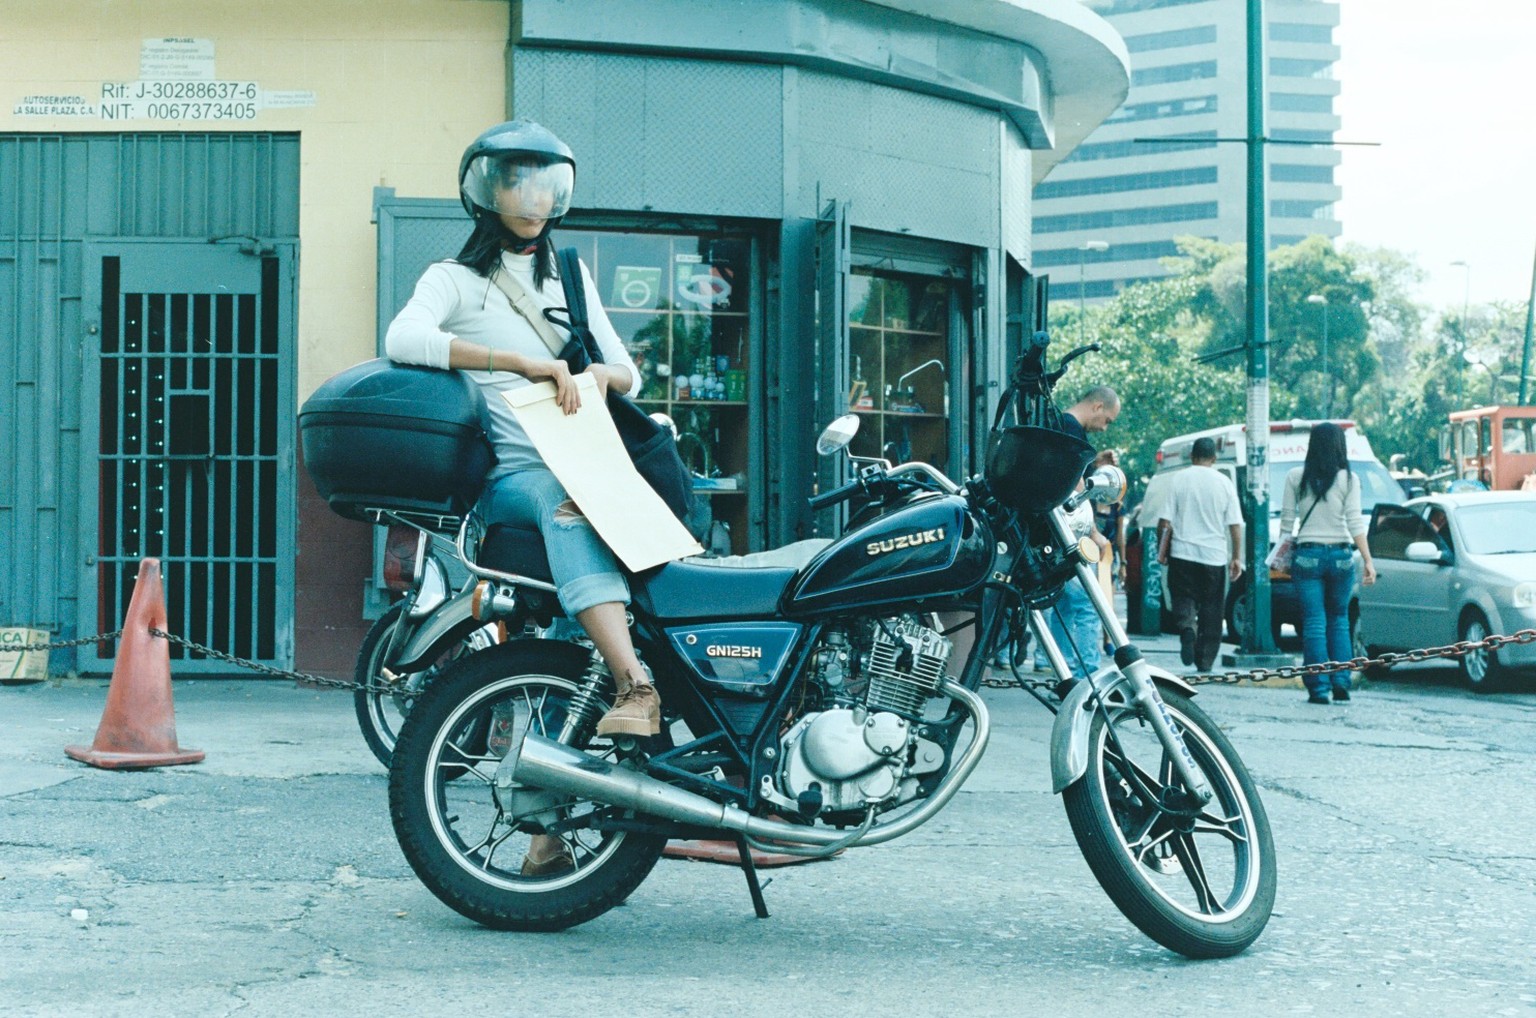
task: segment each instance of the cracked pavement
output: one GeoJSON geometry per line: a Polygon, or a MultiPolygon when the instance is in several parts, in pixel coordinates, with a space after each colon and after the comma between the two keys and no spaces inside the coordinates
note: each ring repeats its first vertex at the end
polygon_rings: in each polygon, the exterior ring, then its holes
{"type": "MultiPolygon", "coordinates": [[[[178,680],[174,688],[180,743],[208,752],[204,764],[137,772],[98,771],[64,758],[63,745],[90,742],[106,695],[104,680],[0,687],[0,1006],[5,1015],[414,1015],[472,1009],[506,1013],[782,1015],[796,1000],[829,1014],[1220,1014],[1524,1015],[1536,1012],[1536,888],[1536,684],[1488,697],[1461,691],[1449,665],[1409,666],[1362,690],[1349,707],[1307,705],[1299,689],[1204,687],[1198,702],[1225,727],[1256,778],[1272,821],[1281,874],[1275,914],[1262,938],[1240,958],[1196,964],[1161,949],[1124,920],[1091,878],[1048,780],[1049,713],[1017,690],[986,690],[995,739],[972,781],[937,819],[906,838],[829,861],[765,872],[771,920],[755,920],[738,870],[665,859],[626,905],[564,934],[520,935],[482,930],[439,904],[409,872],[389,827],[385,774],[362,743],[348,693],[297,688],[284,681],[178,680]]],[[[1168,665],[1168,640],[1145,641],[1151,659],[1168,665]]]]}

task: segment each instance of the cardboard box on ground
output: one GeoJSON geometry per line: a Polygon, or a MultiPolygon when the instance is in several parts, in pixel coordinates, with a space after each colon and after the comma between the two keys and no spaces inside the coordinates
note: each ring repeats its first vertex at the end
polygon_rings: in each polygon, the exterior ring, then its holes
{"type": "Polygon", "coordinates": [[[22,647],[49,642],[48,630],[19,627],[0,627],[0,683],[13,684],[45,681],[49,655],[47,650],[21,651],[22,647]]]}

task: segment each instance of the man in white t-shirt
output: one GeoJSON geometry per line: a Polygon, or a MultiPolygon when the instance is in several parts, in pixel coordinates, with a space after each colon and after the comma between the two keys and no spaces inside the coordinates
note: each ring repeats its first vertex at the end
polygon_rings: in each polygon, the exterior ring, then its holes
{"type": "Polygon", "coordinates": [[[1167,575],[1174,617],[1181,641],[1181,661],[1199,672],[1208,672],[1215,664],[1222,632],[1226,583],[1238,579],[1242,571],[1243,523],[1238,496],[1232,481],[1214,468],[1216,453],[1214,439],[1202,438],[1194,442],[1190,458],[1192,466],[1172,476],[1159,517],[1172,531],[1168,552],[1167,575]]]}

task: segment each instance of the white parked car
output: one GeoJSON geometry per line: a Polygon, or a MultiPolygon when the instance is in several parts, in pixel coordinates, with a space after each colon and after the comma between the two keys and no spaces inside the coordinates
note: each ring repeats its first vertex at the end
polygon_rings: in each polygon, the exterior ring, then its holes
{"type": "MultiPolygon", "coordinates": [[[[1379,504],[1374,510],[1368,539],[1378,575],[1377,584],[1359,589],[1359,640],[1370,654],[1439,646],[1463,640],[1478,641],[1491,634],[1509,635],[1536,627],[1536,493],[1503,491],[1438,494],[1411,500],[1401,505],[1379,504]]],[[[1459,659],[1463,677],[1471,688],[1482,691],[1499,687],[1513,669],[1536,667],[1536,644],[1515,644],[1468,654],[1459,659]]]]}

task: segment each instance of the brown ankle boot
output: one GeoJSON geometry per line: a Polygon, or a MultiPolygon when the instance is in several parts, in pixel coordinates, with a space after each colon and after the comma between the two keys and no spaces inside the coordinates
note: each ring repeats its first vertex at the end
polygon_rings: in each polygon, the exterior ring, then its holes
{"type": "Polygon", "coordinates": [[[660,715],[660,698],[653,683],[630,683],[620,690],[613,706],[597,724],[596,732],[597,736],[614,736],[619,735],[642,736],[659,734],[661,726],[660,715]]]}
{"type": "Polygon", "coordinates": [[[533,877],[549,877],[570,871],[576,866],[570,847],[560,842],[551,854],[543,858],[536,859],[531,850],[525,855],[520,872],[522,876],[533,877]]]}

